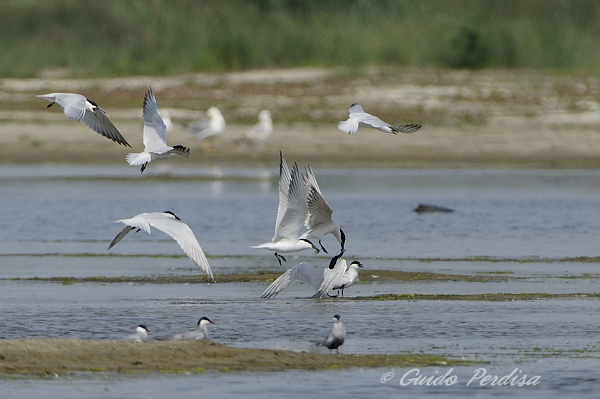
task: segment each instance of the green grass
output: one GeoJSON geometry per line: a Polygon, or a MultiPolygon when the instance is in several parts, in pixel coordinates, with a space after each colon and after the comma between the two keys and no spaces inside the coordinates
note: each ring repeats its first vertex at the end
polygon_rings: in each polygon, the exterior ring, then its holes
{"type": "Polygon", "coordinates": [[[45,71],[62,71],[68,76],[94,77],[150,74],[159,75],[204,71],[236,70],[258,68],[312,66],[360,68],[373,65],[464,68],[538,68],[595,70],[600,52],[600,3],[594,0],[555,1],[537,0],[383,0],[375,2],[364,0],[299,1],[295,0],[150,1],[128,0],[101,2],[89,0],[0,0],[0,77],[36,77],[45,71]]]}

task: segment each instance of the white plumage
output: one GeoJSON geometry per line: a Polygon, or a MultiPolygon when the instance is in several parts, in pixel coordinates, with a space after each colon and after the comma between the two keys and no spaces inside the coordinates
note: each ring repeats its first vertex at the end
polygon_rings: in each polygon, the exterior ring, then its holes
{"type": "Polygon", "coordinates": [[[278,253],[291,253],[313,248],[317,254],[320,250],[314,246],[310,240],[299,237],[300,230],[306,220],[307,214],[307,203],[301,174],[296,163],[290,171],[281,152],[280,153],[279,203],[274,235],[271,242],[265,243],[255,246],[251,246],[251,248],[263,248],[275,251],[275,255],[281,266],[281,259],[286,259],[278,253]]]}
{"type": "Polygon", "coordinates": [[[318,240],[322,250],[326,253],[328,252],[321,243],[321,238],[327,234],[332,234],[341,245],[341,251],[344,252],[345,239],[345,235],[343,231],[332,219],[333,210],[328,205],[322,195],[315,176],[310,166],[305,167],[306,173],[303,177],[307,198],[307,216],[305,225],[308,230],[302,234],[300,238],[311,239],[318,240]]]}
{"type": "Polygon", "coordinates": [[[334,315],[333,320],[333,325],[331,331],[323,342],[318,344],[324,346],[333,351],[335,349],[339,355],[339,348],[344,342],[346,333],[345,328],[343,324],[339,315],[334,315]]]}
{"type": "Polygon", "coordinates": [[[316,268],[305,262],[300,263],[287,271],[277,279],[265,290],[261,296],[263,298],[273,298],[286,288],[299,281],[309,285],[313,290],[313,298],[324,298],[328,296],[328,292],[334,289],[342,289],[355,284],[358,279],[358,267],[362,267],[361,262],[354,261],[348,268],[346,261],[341,258],[342,254],[339,254],[330,261],[330,266],[324,269],[316,268]]]}
{"type": "Polygon", "coordinates": [[[180,334],[176,334],[172,339],[179,340],[195,340],[208,339],[208,324],[213,324],[215,323],[206,317],[202,317],[198,322],[197,329],[186,333],[180,334]]]}
{"type": "Polygon", "coordinates": [[[194,234],[187,224],[183,223],[174,213],[167,211],[166,212],[142,213],[131,218],[118,220],[116,222],[124,223],[126,226],[114,239],[109,245],[108,250],[116,244],[126,235],[131,231],[137,229],[137,231],[142,230],[151,235],[151,226],[160,230],[172,237],[181,247],[188,257],[214,281],[213,275],[207,259],[194,234]]]}
{"type": "Polygon", "coordinates": [[[359,127],[365,127],[372,128],[383,132],[397,134],[398,132],[407,133],[413,133],[420,129],[422,125],[413,124],[395,125],[391,125],[383,121],[377,117],[367,113],[363,109],[358,103],[353,103],[349,110],[349,120],[339,122],[337,126],[339,130],[348,134],[355,134],[359,127]]]}
{"type": "Polygon", "coordinates": [[[138,325],[135,330],[135,333],[128,335],[125,339],[125,340],[135,342],[142,342],[148,339],[148,333],[149,331],[145,325],[138,325]]]}
{"type": "Polygon", "coordinates": [[[166,136],[167,130],[162,118],[159,113],[157,104],[152,89],[150,88],[144,98],[143,111],[144,128],[143,129],[143,143],[145,148],[142,153],[131,153],[127,155],[126,159],[130,166],[141,166],[141,173],[145,170],[147,164],[153,160],[165,158],[175,155],[189,156],[189,149],[183,146],[179,145],[171,147],[167,145],[167,140],[166,136]]]}
{"type": "Polygon", "coordinates": [[[202,119],[188,125],[187,129],[191,133],[199,140],[203,140],[212,137],[221,135],[225,132],[226,124],[224,117],[218,108],[213,106],[208,109],[207,112],[208,119],[202,119]]]}
{"type": "Polygon", "coordinates": [[[266,110],[261,110],[258,116],[259,123],[246,130],[240,139],[240,144],[246,144],[252,146],[261,147],[269,140],[273,133],[273,129],[272,116],[270,111],[266,110]]]}
{"type": "Polygon", "coordinates": [[[79,94],[71,93],[53,93],[49,94],[36,96],[42,98],[50,102],[47,108],[52,106],[54,103],[58,103],[63,110],[66,116],[75,121],[81,121],[87,124],[91,129],[105,137],[125,146],[130,146],[107,116],[104,110],[98,107],[96,103],[79,94]]]}

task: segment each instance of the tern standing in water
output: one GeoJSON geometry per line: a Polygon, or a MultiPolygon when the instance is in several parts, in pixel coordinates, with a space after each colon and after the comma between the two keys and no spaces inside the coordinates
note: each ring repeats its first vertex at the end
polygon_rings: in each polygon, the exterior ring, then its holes
{"type": "Polygon", "coordinates": [[[358,103],[353,103],[349,110],[349,120],[339,122],[337,126],[339,130],[348,134],[355,134],[359,127],[366,127],[375,129],[383,132],[397,134],[398,132],[407,133],[413,133],[420,129],[422,125],[415,124],[391,125],[383,121],[377,117],[367,113],[363,109],[358,103]]]}
{"type": "Polygon", "coordinates": [[[47,109],[57,102],[61,106],[66,116],[75,121],[81,121],[87,124],[91,129],[105,137],[125,146],[131,147],[122,136],[103,110],[94,102],[79,94],[71,93],[50,93],[52,94],[40,95],[36,97],[43,98],[51,103],[47,105],[47,109]]]}
{"type": "Polygon", "coordinates": [[[208,339],[208,324],[216,324],[207,317],[203,317],[198,320],[197,329],[186,333],[181,334],[177,334],[172,338],[175,340],[195,340],[208,339]]]}
{"type": "Polygon", "coordinates": [[[333,325],[331,331],[325,340],[321,343],[317,344],[326,347],[332,351],[335,349],[339,355],[339,347],[344,343],[345,339],[346,331],[341,319],[340,315],[333,315],[333,325]]]}
{"type": "Polygon", "coordinates": [[[166,137],[167,131],[163,120],[159,113],[157,104],[152,89],[150,88],[144,98],[143,109],[143,118],[144,122],[143,135],[143,143],[146,149],[141,153],[131,153],[127,155],[126,159],[129,165],[136,166],[141,166],[142,173],[150,161],[157,159],[161,159],[170,157],[174,155],[180,155],[188,157],[189,153],[189,149],[181,145],[177,145],[172,147],[168,146],[166,137]]]}
{"type": "Polygon", "coordinates": [[[301,174],[296,164],[294,164],[291,173],[281,152],[280,153],[279,203],[274,235],[271,242],[265,243],[255,246],[251,246],[251,248],[263,248],[272,250],[280,265],[281,265],[281,260],[286,261],[285,257],[279,254],[297,252],[311,248],[315,250],[315,253],[319,253],[319,249],[315,247],[311,241],[305,238],[300,238],[300,230],[306,220],[307,214],[307,203],[301,174]]]}

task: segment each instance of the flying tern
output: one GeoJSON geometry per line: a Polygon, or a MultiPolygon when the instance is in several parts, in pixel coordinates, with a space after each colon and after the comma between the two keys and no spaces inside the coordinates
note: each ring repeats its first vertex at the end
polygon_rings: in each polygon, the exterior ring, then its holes
{"type": "Polygon", "coordinates": [[[317,239],[321,248],[326,254],[327,252],[321,242],[322,237],[327,234],[332,234],[341,245],[341,251],[344,252],[345,239],[345,235],[343,231],[332,219],[333,210],[328,205],[322,195],[315,176],[310,166],[306,166],[306,173],[303,177],[307,195],[307,217],[305,224],[308,230],[302,234],[300,238],[309,239],[317,239]]]}
{"type": "Polygon", "coordinates": [[[343,289],[355,284],[358,279],[358,268],[364,266],[359,262],[354,260],[348,268],[346,261],[341,258],[343,252],[331,259],[329,266],[324,269],[316,268],[305,262],[300,263],[287,271],[278,278],[265,290],[261,296],[263,298],[272,298],[285,289],[296,282],[300,281],[312,287],[313,291],[313,298],[323,298],[327,297],[330,290],[338,289],[343,289]]]}
{"type": "Polygon", "coordinates": [[[259,123],[246,130],[239,141],[242,144],[246,144],[251,146],[260,147],[262,146],[269,140],[273,133],[273,129],[272,116],[270,111],[266,110],[261,110],[258,116],[259,123]]]}
{"type": "Polygon", "coordinates": [[[71,93],[53,93],[49,94],[36,96],[51,102],[47,105],[47,109],[57,102],[68,118],[77,121],[81,121],[87,124],[94,131],[122,145],[131,147],[122,136],[103,110],[94,102],[79,94],[71,93]]]}
{"type": "Polygon", "coordinates": [[[186,333],[180,334],[176,334],[172,339],[179,340],[195,340],[208,339],[208,324],[216,324],[206,317],[202,317],[202,318],[198,320],[197,329],[186,333]]]}
{"type": "Polygon", "coordinates": [[[318,343],[317,345],[325,346],[332,351],[335,349],[339,355],[339,347],[344,343],[345,339],[346,331],[341,319],[340,315],[333,315],[333,324],[332,329],[328,336],[322,343],[318,343]]]}
{"type": "Polygon", "coordinates": [[[138,325],[135,330],[136,332],[127,336],[124,340],[136,342],[140,342],[144,341],[148,339],[148,332],[149,332],[148,328],[144,325],[138,325]]]}
{"type": "Polygon", "coordinates": [[[136,233],[142,230],[151,235],[151,226],[162,231],[172,237],[181,247],[189,258],[214,281],[213,275],[209,263],[194,234],[187,224],[185,223],[171,211],[164,211],[166,212],[142,213],[129,219],[123,219],[115,221],[123,223],[127,226],[113,239],[108,248],[109,250],[131,231],[136,229],[136,233]]]}
{"type": "Polygon", "coordinates": [[[143,143],[146,149],[141,153],[131,153],[127,155],[126,159],[130,166],[141,166],[141,173],[145,170],[147,164],[153,160],[165,158],[175,155],[189,156],[189,149],[183,146],[179,145],[171,147],[167,145],[166,134],[166,127],[159,113],[155,97],[151,88],[150,88],[144,98],[143,109],[143,118],[144,122],[143,135],[143,143]]]}
{"type": "Polygon", "coordinates": [[[311,241],[305,238],[300,238],[299,232],[307,217],[307,204],[304,187],[302,181],[302,176],[296,164],[294,164],[291,173],[281,151],[280,154],[279,203],[274,235],[271,242],[265,243],[255,246],[251,246],[251,248],[263,248],[275,251],[274,254],[281,266],[281,260],[286,261],[285,257],[278,253],[290,253],[312,248],[317,254],[320,250],[315,247],[311,241]]]}
{"type": "Polygon", "coordinates": [[[422,125],[415,124],[391,125],[383,121],[377,117],[367,113],[363,109],[358,103],[354,103],[349,109],[349,120],[339,122],[337,126],[339,130],[348,134],[355,134],[359,127],[366,127],[375,129],[383,132],[397,134],[398,132],[407,133],[413,133],[420,129],[422,125]]]}

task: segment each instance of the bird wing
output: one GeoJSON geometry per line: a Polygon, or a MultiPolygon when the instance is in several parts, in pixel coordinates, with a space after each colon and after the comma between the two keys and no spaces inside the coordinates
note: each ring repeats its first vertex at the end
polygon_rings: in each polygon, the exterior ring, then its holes
{"type": "Polygon", "coordinates": [[[391,126],[379,118],[370,114],[362,112],[364,113],[359,113],[354,116],[358,119],[358,123],[363,125],[377,129],[391,126]]]}
{"type": "Polygon", "coordinates": [[[172,150],[172,147],[167,146],[166,133],[166,127],[159,113],[156,101],[152,89],[150,88],[144,98],[143,109],[143,118],[144,122],[143,135],[143,142],[146,152],[164,153],[172,150]]]}
{"type": "Polygon", "coordinates": [[[318,183],[310,165],[307,165],[305,168],[304,182],[308,185],[309,184],[315,187],[318,192],[321,193],[318,183]]]}
{"type": "Polygon", "coordinates": [[[315,177],[309,165],[306,169],[306,173],[304,176],[304,183],[308,192],[307,199],[307,217],[305,223],[307,229],[311,230],[322,224],[328,223],[332,222],[332,218],[333,210],[328,205],[322,196],[315,177]]]}
{"type": "MultiPolygon", "coordinates": [[[[296,164],[294,164],[291,173],[291,179],[288,190],[285,210],[280,219],[280,213],[281,209],[278,210],[278,222],[276,225],[275,234],[272,241],[275,242],[283,238],[294,240],[298,239],[300,230],[306,219],[307,211],[307,205],[302,176],[296,164]]],[[[280,187],[280,195],[282,190],[280,187]]]]}
{"type": "Polygon", "coordinates": [[[291,181],[291,176],[290,171],[283,155],[280,150],[280,167],[279,190],[279,198],[278,209],[275,227],[275,233],[277,233],[279,226],[288,206],[288,194],[291,181]]]}
{"type": "Polygon", "coordinates": [[[405,124],[401,125],[391,126],[392,132],[413,133],[419,130],[422,126],[417,124],[405,124]]]}
{"type": "Polygon", "coordinates": [[[359,125],[359,121],[356,117],[364,114],[364,109],[357,103],[353,103],[349,109],[349,118],[345,121],[340,121],[337,126],[339,130],[345,133],[350,134],[354,134],[358,129],[359,125]]]}
{"type": "Polygon", "coordinates": [[[105,137],[106,137],[120,144],[131,147],[127,141],[123,137],[106,114],[105,111],[100,108],[96,108],[92,111],[86,109],[81,120],[87,124],[91,129],[105,137]]]}
{"type": "Polygon", "coordinates": [[[135,227],[129,226],[125,226],[122,231],[118,233],[118,234],[113,240],[110,244],[107,250],[109,250],[115,245],[119,242],[120,242],[122,238],[126,236],[129,232],[135,229],[135,227]]]}
{"type": "Polygon", "coordinates": [[[277,294],[297,281],[303,282],[311,286],[314,291],[318,290],[322,282],[323,274],[321,270],[316,268],[305,262],[303,262],[291,268],[274,281],[262,294],[260,298],[271,298],[276,296],[277,294]]]}
{"type": "Polygon", "coordinates": [[[168,217],[163,213],[151,213],[146,216],[148,224],[162,231],[172,237],[181,247],[188,257],[192,259],[196,265],[200,267],[211,279],[214,279],[209,263],[194,234],[187,224],[180,221],[168,217]]]}
{"type": "Polygon", "coordinates": [[[328,205],[318,190],[314,186],[306,187],[309,191],[307,198],[307,217],[305,223],[307,229],[311,230],[315,229],[319,226],[330,223],[332,223],[332,218],[333,210],[328,205]]]}
{"type": "Polygon", "coordinates": [[[340,257],[333,268],[325,268],[323,271],[323,279],[321,284],[319,288],[312,297],[317,298],[325,298],[338,280],[346,270],[346,261],[340,257]]]}
{"type": "Polygon", "coordinates": [[[54,93],[52,95],[57,103],[62,107],[64,112],[66,116],[73,120],[77,121],[81,121],[84,119],[86,112],[86,103],[87,99],[83,96],[78,94],[72,93],[54,93]]]}

